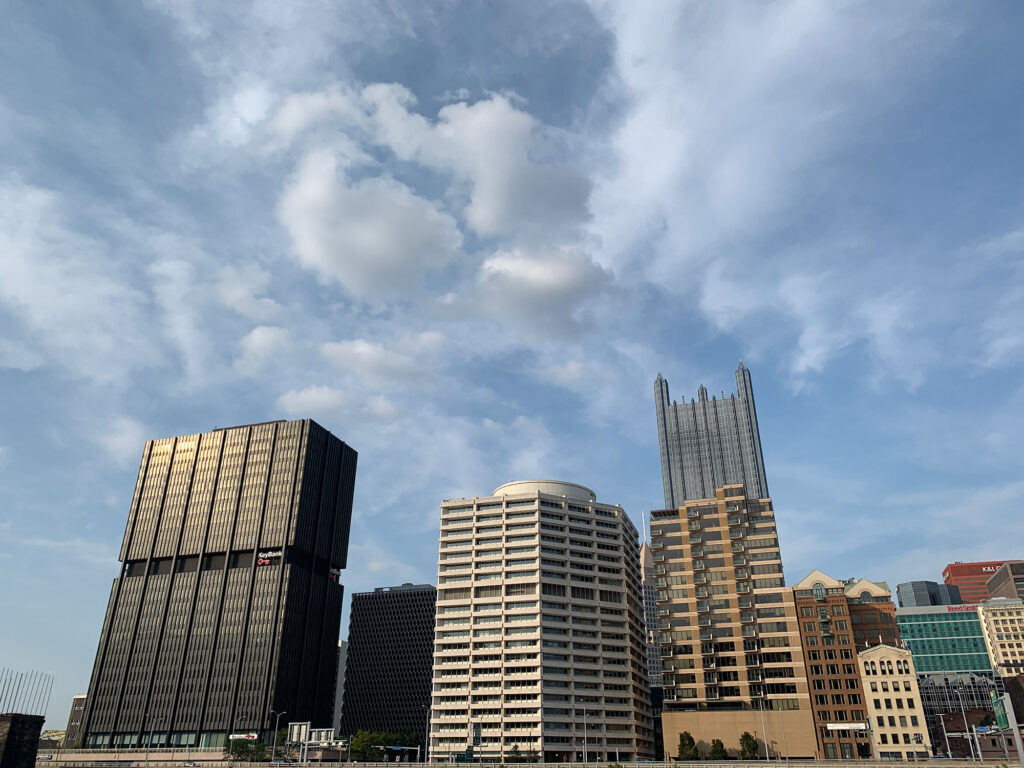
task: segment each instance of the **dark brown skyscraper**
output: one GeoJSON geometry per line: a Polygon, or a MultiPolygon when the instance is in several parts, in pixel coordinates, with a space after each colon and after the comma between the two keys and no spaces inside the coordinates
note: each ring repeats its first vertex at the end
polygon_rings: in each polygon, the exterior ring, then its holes
{"type": "Polygon", "coordinates": [[[268,710],[287,711],[289,721],[312,721],[314,727],[331,724],[334,676],[343,592],[338,576],[346,563],[357,453],[312,420],[270,422],[148,442],[145,447],[121,551],[121,574],[114,581],[90,685],[83,727],[85,747],[142,747],[153,731],[153,745],[220,746],[231,732],[265,732],[273,727],[268,710]]]}

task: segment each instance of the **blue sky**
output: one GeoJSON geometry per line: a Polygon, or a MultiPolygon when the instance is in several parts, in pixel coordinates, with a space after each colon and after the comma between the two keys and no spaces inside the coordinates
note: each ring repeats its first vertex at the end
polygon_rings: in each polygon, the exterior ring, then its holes
{"type": "Polygon", "coordinates": [[[879,580],[935,579],[949,561],[1022,556],[1024,369],[1024,52],[1018,43],[1024,7],[1003,3],[630,3],[330,2],[222,4],[152,0],[141,3],[14,4],[0,27],[0,611],[0,657],[5,665],[55,671],[49,726],[63,727],[72,694],[85,691],[144,440],[273,418],[313,417],[361,452],[346,589],[435,579],[438,503],[442,498],[483,495],[509,480],[549,476],[583,483],[636,516],[662,501],[651,383],[663,371],[676,398],[694,394],[699,383],[730,393],[738,359],[751,368],[787,574],[795,581],[813,568],[879,580]]]}

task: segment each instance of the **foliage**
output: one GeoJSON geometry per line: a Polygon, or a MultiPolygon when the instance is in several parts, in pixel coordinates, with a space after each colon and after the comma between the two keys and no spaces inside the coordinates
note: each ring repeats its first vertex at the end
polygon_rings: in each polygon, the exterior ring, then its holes
{"type": "Polygon", "coordinates": [[[698,755],[695,741],[692,735],[687,731],[680,733],[677,751],[677,759],[683,761],[692,761],[698,759],[698,755]]]}
{"type": "Polygon", "coordinates": [[[507,756],[507,761],[513,763],[517,763],[522,762],[522,756],[519,749],[518,745],[513,745],[507,756]]]}
{"type": "Polygon", "coordinates": [[[350,739],[351,761],[379,761],[385,758],[381,747],[396,746],[406,746],[413,747],[422,745],[423,734],[416,731],[372,731],[361,730],[350,739]]]}
{"type": "Polygon", "coordinates": [[[533,763],[540,762],[540,756],[538,752],[535,748],[531,748],[527,754],[527,758],[528,762],[533,763]]]}
{"type": "Polygon", "coordinates": [[[755,737],[749,732],[744,731],[740,738],[740,759],[749,760],[756,758],[758,754],[758,743],[755,737]]]}
{"type": "Polygon", "coordinates": [[[232,739],[225,746],[225,754],[228,759],[255,762],[262,762],[268,759],[270,750],[268,745],[245,739],[232,739]]]}
{"type": "Polygon", "coordinates": [[[728,754],[721,739],[712,739],[708,758],[711,760],[724,760],[728,759],[728,754]]]}

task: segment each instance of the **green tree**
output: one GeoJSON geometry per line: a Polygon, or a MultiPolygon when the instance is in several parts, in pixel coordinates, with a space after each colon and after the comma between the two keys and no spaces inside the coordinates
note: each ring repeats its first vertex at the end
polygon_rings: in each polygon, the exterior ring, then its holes
{"type": "Polygon", "coordinates": [[[528,753],[527,758],[528,762],[535,763],[540,761],[540,757],[538,752],[535,748],[531,748],[528,753]]]}
{"type": "Polygon", "coordinates": [[[756,738],[749,732],[744,731],[740,738],[740,759],[749,760],[756,758],[759,750],[756,738]]]}
{"type": "Polygon", "coordinates": [[[361,730],[350,739],[352,761],[366,761],[377,760],[380,752],[376,745],[384,744],[383,738],[385,734],[378,732],[372,732],[361,730]]]}
{"type": "Polygon", "coordinates": [[[696,744],[694,738],[688,731],[680,732],[677,753],[677,760],[686,761],[692,761],[698,759],[696,744]]]}
{"type": "Polygon", "coordinates": [[[713,739],[711,743],[710,749],[708,757],[711,760],[724,760],[728,759],[728,754],[721,739],[713,739]]]}
{"type": "Polygon", "coordinates": [[[506,757],[507,762],[512,763],[519,763],[523,761],[521,753],[518,745],[513,745],[513,746],[506,757]]]}

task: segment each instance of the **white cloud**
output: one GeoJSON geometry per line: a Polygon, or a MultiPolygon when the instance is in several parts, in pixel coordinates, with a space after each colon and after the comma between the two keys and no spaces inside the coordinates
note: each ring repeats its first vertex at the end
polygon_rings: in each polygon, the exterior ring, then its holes
{"type": "Polygon", "coordinates": [[[455,220],[436,204],[416,195],[410,188],[389,177],[369,178],[352,182],[338,166],[333,154],[319,151],[308,154],[284,191],[278,209],[279,217],[292,238],[293,253],[299,263],[326,278],[336,280],[354,297],[371,299],[384,296],[395,296],[418,286],[426,273],[446,266],[459,257],[462,238],[455,220]]]}
{"type": "Polygon", "coordinates": [[[253,263],[240,265],[228,265],[221,270],[217,280],[217,291],[221,301],[240,315],[254,321],[261,322],[272,319],[280,313],[280,307],[275,300],[264,295],[271,284],[272,276],[269,271],[253,263]]]}
{"type": "Polygon", "coordinates": [[[38,367],[44,360],[79,377],[124,386],[128,372],[152,363],[159,357],[152,342],[152,328],[144,308],[147,297],[131,285],[131,279],[104,243],[79,233],[69,222],[65,200],[55,192],[24,183],[15,176],[0,180],[0,306],[14,319],[13,327],[7,327],[1,350],[5,364],[22,369],[38,367]]]}
{"type": "Polygon", "coordinates": [[[203,315],[206,306],[205,287],[197,281],[195,265],[187,261],[171,258],[155,262],[149,269],[153,293],[161,313],[164,334],[177,350],[184,364],[184,382],[187,386],[194,387],[202,383],[210,373],[213,343],[206,330],[203,315]]]}
{"type": "Polygon", "coordinates": [[[294,418],[321,418],[328,422],[340,420],[360,422],[373,421],[387,421],[395,416],[396,408],[387,398],[378,395],[364,398],[355,397],[339,389],[321,385],[317,385],[298,390],[291,390],[278,397],[278,407],[294,418]]]}
{"type": "Polygon", "coordinates": [[[444,342],[444,338],[439,332],[425,332],[396,341],[394,345],[405,349],[390,348],[379,342],[362,339],[355,339],[324,343],[321,348],[321,355],[343,370],[375,384],[390,382],[415,380],[419,383],[436,372],[436,365],[429,364],[444,342]]]}
{"type": "Polygon", "coordinates": [[[483,262],[477,276],[477,295],[480,312],[496,318],[509,326],[521,328],[536,339],[549,334],[570,334],[588,328],[593,324],[597,308],[612,285],[612,276],[593,262],[588,255],[576,248],[565,247],[546,250],[532,250],[518,249],[496,253],[483,262]]]}
{"type": "Polygon", "coordinates": [[[291,334],[284,328],[268,326],[256,326],[240,342],[241,351],[234,361],[234,367],[241,375],[250,377],[258,375],[273,363],[280,364],[289,356],[294,344],[291,334]]]}
{"type": "Polygon", "coordinates": [[[119,416],[104,421],[88,432],[92,439],[118,464],[127,465],[139,461],[147,438],[147,432],[144,426],[139,422],[126,416],[119,416]]]}

